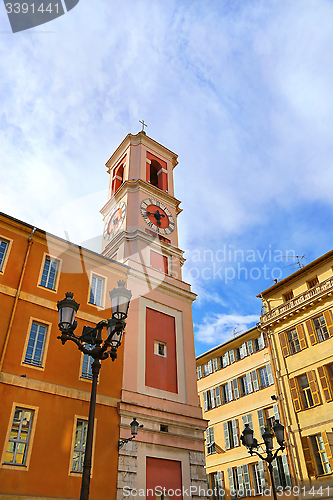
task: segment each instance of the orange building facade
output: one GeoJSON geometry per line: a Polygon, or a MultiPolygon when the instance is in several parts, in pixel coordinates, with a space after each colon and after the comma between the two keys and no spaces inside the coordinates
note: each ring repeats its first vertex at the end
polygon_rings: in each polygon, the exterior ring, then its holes
{"type": "MultiPolygon", "coordinates": [[[[65,292],[72,291],[80,307],[76,317],[78,324],[77,331],[80,335],[83,326],[95,326],[101,319],[111,317],[110,302],[107,292],[117,286],[117,279],[127,280],[128,268],[112,260],[51,235],[1,213],[0,218],[0,300],[1,304],[0,331],[0,498],[10,499],[50,497],[64,499],[79,497],[91,386],[91,371],[89,357],[80,352],[73,343],[62,345],[59,339],[57,301],[64,298],[65,292]]],[[[118,359],[113,363],[110,358],[103,362],[99,380],[95,420],[91,493],[91,499],[116,498],[119,425],[117,406],[120,402],[123,364],[123,347],[118,350],[118,359]]]]}

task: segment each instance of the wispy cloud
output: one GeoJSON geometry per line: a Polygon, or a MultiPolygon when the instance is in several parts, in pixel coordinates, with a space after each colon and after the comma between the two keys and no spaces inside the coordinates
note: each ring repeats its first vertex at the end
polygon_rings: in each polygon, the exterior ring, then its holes
{"type": "Polygon", "coordinates": [[[252,326],[259,321],[259,316],[255,315],[248,315],[244,316],[235,314],[214,314],[204,316],[202,323],[194,325],[195,335],[196,341],[208,346],[206,347],[222,343],[233,337],[234,333],[238,333],[252,326]]]}

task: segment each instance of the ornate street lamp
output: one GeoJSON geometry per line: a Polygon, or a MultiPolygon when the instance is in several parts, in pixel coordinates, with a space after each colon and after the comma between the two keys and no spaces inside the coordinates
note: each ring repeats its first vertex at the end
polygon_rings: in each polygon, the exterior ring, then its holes
{"type": "Polygon", "coordinates": [[[276,490],[274,480],[272,463],[277,456],[279,451],[283,451],[285,449],[284,442],[284,427],[277,419],[273,428],[279,447],[273,454],[273,435],[268,428],[265,428],[265,431],[262,436],[265,443],[258,443],[257,439],[253,438],[253,430],[249,428],[249,424],[245,424],[245,427],[240,438],[243,445],[247,447],[249,452],[251,456],[254,454],[258,455],[261,459],[267,463],[270,474],[271,479],[272,489],[274,500],[277,500],[276,490]],[[261,444],[265,444],[266,450],[266,457],[259,453],[257,449],[261,444]]]}
{"type": "Polygon", "coordinates": [[[140,425],[137,421],[135,416],[130,424],[132,437],[118,441],[118,450],[126,443],[132,440],[136,437],[138,430],[138,428],[142,428],[143,426],[143,424],[140,425]]]}
{"type": "Polygon", "coordinates": [[[118,281],[118,287],[110,291],[112,318],[107,320],[103,320],[98,323],[95,328],[85,326],[80,337],[74,334],[77,324],[75,316],[80,304],[75,301],[71,292],[67,292],[65,298],[57,303],[59,315],[59,328],[62,333],[58,338],[64,344],[69,340],[75,343],[82,352],[92,357],[94,360],[92,364],[92,385],[89,411],[87,435],[83,468],[81,487],[80,500],[89,500],[89,494],[93,437],[93,436],[98,377],[101,366],[101,361],[109,357],[114,361],[117,356],[117,349],[121,345],[121,341],[132,293],[126,289],[124,281],[118,281]],[[107,330],[107,337],[103,342],[102,331],[105,326],[107,330]],[[86,344],[95,346],[91,349],[87,349],[86,344]]]}

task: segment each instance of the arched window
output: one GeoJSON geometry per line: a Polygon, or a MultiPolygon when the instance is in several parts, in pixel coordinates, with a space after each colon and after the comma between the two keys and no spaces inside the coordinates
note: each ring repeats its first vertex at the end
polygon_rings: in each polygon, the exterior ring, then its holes
{"type": "Polygon", "coordinates": [[[114,170],[113,180],[112,193],[113,194],[117,191],[124,181],[124,164],[122,164],[117,167],[114,170]]]}

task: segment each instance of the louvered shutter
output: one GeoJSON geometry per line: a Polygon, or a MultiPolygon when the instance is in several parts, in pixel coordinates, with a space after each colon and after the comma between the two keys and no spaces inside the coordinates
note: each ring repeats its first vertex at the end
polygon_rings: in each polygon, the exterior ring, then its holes
{"type": "Polygon", "coordinates": [[[222,357],[223,356],[219,356],[218,359],[218,369],[222,369],[223,368],[222,357]]]}
{"type": "Polygon", "coordinates": [[[331,432],[322,432],[322,437],[324,442],[326,453],[329,463],[331,470],[332,473],[333,471],[333,459],[332,455],[333,451],[333,433],[331,432]]]}
{"type": "Polygon", "coordinates": [[[211,403],[211,407],[212,409],[215,408],[215,399],[214,388],[213,388],[211,389],[210,390],[210,395],[211,403]]]}
{"type": "Polygon", "coordinates": [[[311,344],[312,345],[316,344],[317,342],[317,338],[314,330],[313,325],[311,320],[307,320],[306,323],[307,328],[311,344]]]}
{"type": "Polygon", "coordinates": [[[277,462],[277,459],[275,459],[272,463],[273,471],[274,483],[276,488],[282,486],[277,462]]]}
{"type": "Polygon", "coordinates": [[[253,392],[253,388],[252,384],[251,373],[249,372],[247,373],[246,374],[246,379],[248,391],[248,394],[253,392]]]}
{"type": "Polygon", "coordinates": [[[296,329],[298,337],[300,344],[300,346],[302,350],[306,348],[307,348],[307,344],[306,340],[304,327],[303,324],[300,324],[296,326],[296,329]]]}
{"type": "Polygon", "coordinates": [[[260,477],[261,486],[262,492],[263,493],[266,488],[266,481],[265,474],[264,465],[262,460],[259,460],[258,463],[258,469],[260,477]]]}
{"type": "Polygon", "coordinates": [[[218,497],[220,500],[224,498],[224,484],[223,471],[217,471],[216,475],[217,481],[218,493],[218,497]]]}
{"type": "Polygon", "coordinates": [[[248,464],[244,464],[243,467],[244,486],[244,490],[245,496],[251,496],[251,483],[250,479],[249,468],[248,464]]]}
{"type": "Polygon", "coordinates": [[[253,349],[253,343],[252,339],[248,339],[250,340],[247,340],[247,349],[249,354],[253,354],[254,350],[253,349]]]}
{"type": "Polygon", "coordinates": [[[237,493],[235,489],[234,479],[233,475],[233,471],[232,467],[227,469],[228,473],[229,486],[230,494],[230,498],[233,499],[237,497],[237,493]]]}
{"type": "Polygon", "coordinates": [[[237,378],[236,378],[232,380],[233,388],[234,397],[235,399],[239,399],[240,395],[239,397],[239,391],[238,382],[237,378]]]}
{"type": "Polygon", "coordinates": [[[218,387],[215,387],[216,406],[220,406],[221,404],[221,399],[220,386],[216,386],[218,387]]]}
{"type": "Polygon", "coordinates": [[[249,424],[249,426],[253,431],[253,427],[252,414],[250,413],[242,416],[243,423],[244,429],[246,424],[249,424]]]}
{"type": "Polygon", "coordinates": [[[258,418],[260,430],[260,434],[262,437],[262,435],[265,431],[265,424],[264,411],[261,409],[257,410],[257,412],[258,418]]]}
{"type": "Polygon", "coordinates": [[[272,372],[271,365],[269,362],[266,366],[267,373],[268,377],[268,381],[269,385],[273,385],[274,384],[274,380],[272,372]]]}
{"type": "Polygon", "coordinates": [[[320,380],[324,394],[325,399],[327,402],[332,401],[332,391],[331,389],[329,380],[327,376],[326,369],[324,366],[317,367],[320,380]]]}
{"type": "Polygon", "coordinates": [[[297,380],[296,376],[295,378],[290,378],[289,381],[290,388],[291,392],[291,396],[293,401],[294,407],[296,412],[301,411],[302,409],[299,391],[297,380]]]}
{"type": "Polygon", "coordinates": [[[229,361],[229,354],[227,351],[223,356],[223,367],[225,367],[229,365],[230,364],[229,361]]]}
{"type": "Polygon", "coordinates": [[[238,497],[242,497],[241,498],[245,496],[244,486],[243,473],[243,468],[240,464],[238,467],[237,465],[237,470],[238,488],[238,497]]]}
{"type": "Polygon", "coordinates": [[[214,372],[218,370],[218,364],[217,357],[214,357],[212,361],[213,366],[213,370],[214,372]]]}
{"type": "Polygon", "coordinates": [[[283,356],[285,357],[289,356],[289,350],[287,336],[286,332],[283,332],[279,334],[279,336],[280,342],[283,356]]]}
{"type": "Polygon", "coordinates": [[[245,341],[242,345],[242,348],[243,358],[247,356],[248,355],[247,350],[247,345],[245,341]]]}
{"type": "Polygon", "coordinates": [[[279,413],[279,408],[277,403],[276,403],[272,405],[274,406],[273,407],[275,422],[278,420],[281,424],[280,414],[279,413]]]}
{"type": "Polygon", "coordinates": [[[314,403],[315,406],[321,404],[321,401],[317,383],[316,380],[315,372],[314,370],[310,370],[310,371],[306,373],[309,383],[310,388],[314,403]]]}
{"type": "Polygon", "coordinates": [[[224,437],[225,441],[225,448],[226,450],[230,449],[230,444],[229,429],[228,424],[227,422],[223,422],[224,437]]]}
{"type": "Polygon", "coordinates": [[[283,469],[285,477],[286,485],[292,487],[292,483],[291,478],[288,461],[287,456],[286,454],[282,454],[281,457],[282,462],[283,466],[283,469]]]}
{"type": "Polygon", "coordinates": [[[258,339],[258,344],[259,350],[263,349],[265,346],[264,336],[263,332],[261,332],[260,337],[258,339]]]}
{"type": "Polygon", "coordinates": [[[208,373],[211,374],[212,372],[212,360],[209,360],[207,364],[208,369],[208,373]]]}
{"type": "Polygon", "coordinates": [[[231,364],[235,362],[235,356],[234,349],[230,349],[229,352],[229,356],[230,362],[231,364]]]}
{"type": "Polygon", "coordinates": [[[306,465],[308,476],[309,478],[316,475],[311,453],[310,448],[308,437],[304,436],[301,439],[304,457],[306,465]]]}
{"type": "Polygon", "coordinates": [[[333,324],[332,315],[330,310],[328,310],[323,312],[328,331],[330,336],[333,336],[333,324]]]}
{"type": "Polygon", "coordinates": [[[238,433],[239,433],[238,428],[238,419],[232,419],[232,427],[233,439],[234,447],[235,447],[239,446],[239,442],[238,433]]]}
{"type": "Polygon", "coordinates": [[[252,370],[251,373],[252,374],[253,386],[254,391],[258,391],[260,387],[259,388],[259,384],[257,372],[256,370],[252,370]]]}
{"type": "Polygon", "coordinates": [[[232,382],[233,381],[228,381],[227,384],[228,396],[228,400],[231,401],[233,400],[232,382]]]}
{"type": "Polygon", "coordinates": [[[198,367],[197,365],[197,378],[200,379],[202,378],[202,368],[200,364],[198,367]]]}
{"type": "Polygon", "coordinates": [[[203,392],[204,407],[204,411],[208,411],[208,396],[206,391],[203,392]]]}

